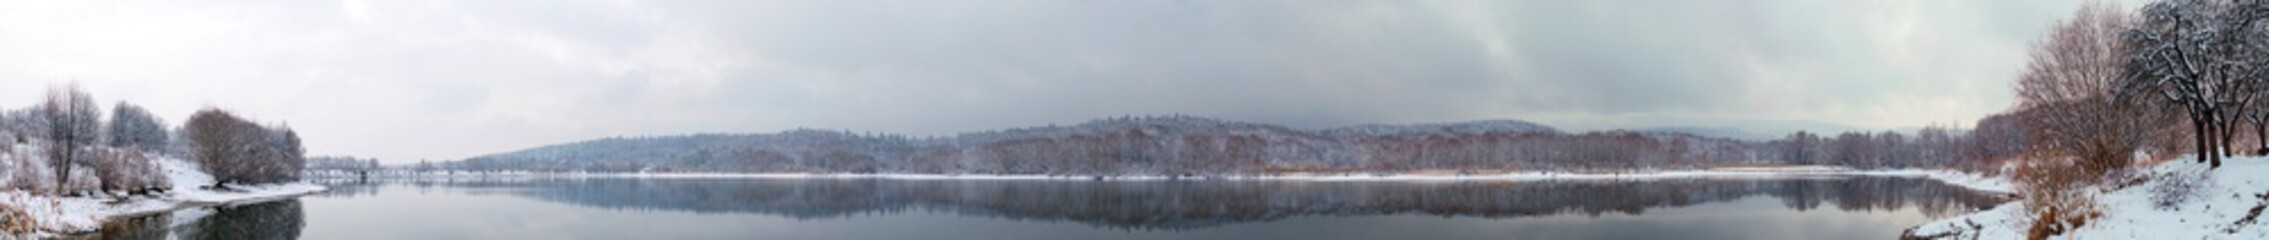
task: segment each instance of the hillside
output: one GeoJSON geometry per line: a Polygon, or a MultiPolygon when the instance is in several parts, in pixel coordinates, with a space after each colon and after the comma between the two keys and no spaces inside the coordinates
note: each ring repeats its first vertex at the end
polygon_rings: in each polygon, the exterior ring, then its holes
{"type": "MultiPolygon", "coordinates": [[[[723,172],[810,172],[984,174],[1122,175],[1217,175],[1298,172],[1399,172],[1456,169],[1461,172],[1536,170],[1575,171],[1623,171],[1639,169],[1687,169],[1733,165],[1784,164],[1776,144],[1662,131],[1645,132],[1627,131],[1568,133],[1543,125],[1517,120],[1503,120],[1397,125],[1364,125],[1323,129],[1300,129],[1276,125],[1194,117],[1174,116],[1102,119],[1071,126],[1033,127],[924,138],[803,129],[769,134],[704,134],[677,136],[596,139],[469,158],[441,166],[460,170],[573,171],[598,172],[663,171],[723,172]]],[[[1929,161],[1889,161],[1887,157],[1862,167],[1913,166],[1929,161]]]]}

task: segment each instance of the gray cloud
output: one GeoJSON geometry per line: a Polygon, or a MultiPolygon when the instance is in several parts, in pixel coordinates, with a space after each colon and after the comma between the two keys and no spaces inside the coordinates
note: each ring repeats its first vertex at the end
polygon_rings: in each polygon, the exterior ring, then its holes
{"type": "Polygon", "coordinates": [[[460,157],[593,137],[704,132],[767,132],[799,127],[930,134],[1049,124],[1068,124],[1099,117],[1179,113],[1310,127],[1517,117],[1576,128],[1682,125],[1732,126],[1812,121],[1881,129],[1969,121],[2008,105],[2008,89],[2028,42],[2078,3],[2063,1],[1205,1],[345,1],[247,4],[147,2],[0,2],[0,65],[0,96],[0,104],[28,106],[43,84],[81,80],[102,100],[139,102],[176,121],[202,106],[225,107],[301,129],[315,153],[377,156],[396,163],[460,157]]]}

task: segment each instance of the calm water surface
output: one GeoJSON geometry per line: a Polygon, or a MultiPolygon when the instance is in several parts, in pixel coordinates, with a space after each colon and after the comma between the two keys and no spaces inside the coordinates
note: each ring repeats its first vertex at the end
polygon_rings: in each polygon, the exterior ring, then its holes
{"type": "Polygon", "coordinates": [[[303,239],[1503,239],[1866,239],[1895,237],[1901,230],[1930,220],[1997,204],[1995,197],[1923,179],[1855,177],[1845,178],[1510,182],[1497,181],[1391,182],[1182,181],[1095,182],[1091,181],[680,179],[511,179],[392,181],[328,181],[334,190],[296,200],[180,212],[119,223],[93,238],[303,239]]]}

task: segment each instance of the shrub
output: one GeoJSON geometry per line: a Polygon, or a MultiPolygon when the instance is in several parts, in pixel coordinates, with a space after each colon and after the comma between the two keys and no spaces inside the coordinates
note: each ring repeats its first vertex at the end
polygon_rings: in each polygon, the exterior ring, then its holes
{"type": "Polygon", "coordinates": [[[2087,174],[2078,158],[2070,157],[2036,157],[2027,162],[2023,162],[2012,176],[2019,186],[2018,191],[2024,201],[2026,210],[2031,215],[2032,222],[2027,232],[2029,239],[2044,239],[2050,236],[2059,235],[2085,225],[2089,221],[2102,215],[2097,206],[2092,191],[2087,191],[2101,176],[2087,174]]]}
{"type": "Polygon", "coordinates": [[[2196,175],[2164,173],[2150,177],[2150,181],[2159,181],[2149,190],[2152,194],[2151,199],[2154,206],[2162,210],[2171,211],[2180,211],[2175,207],[2198,194],[2198,188],[2202,187],[2205,175],[2196,175]]]}
{"type": "Polygon", "coordinates": [[[54,192],[50,186],[54,183],[48,180],[53,172],[46,167],[45,162],[29,151],[12,151],[10,152],[0,152],[0,157],[6,158],[8,166],[7,190],[21,190],[36,194],[49,194],[54,192]]]}
{"type": "Polygon", "coordinates": [[[18,235],[29,234],[36,230],[36,223],[28,213],[19,206],[4,204],[0,204],[0,233],[5,233],[11,235],[18,235]]]}
{"type": "Polygon", "coordinates": [[[96,155],[99,161],[96,174],[101,180],[101,189],[110,192],[140,192],[166,188],[170,185],[156,167],[142,150],[127,148],[104,148],[98,150],[96,155]]]}

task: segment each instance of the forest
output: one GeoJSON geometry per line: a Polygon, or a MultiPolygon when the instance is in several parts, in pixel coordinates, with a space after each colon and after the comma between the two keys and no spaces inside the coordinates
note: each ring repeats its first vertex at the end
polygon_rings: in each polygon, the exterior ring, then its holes
{"type": "Polygon", "coordinates": [[[436,169],[472,171],[597,172],[775,172],[1199,176],[1299,173],[1388,173],[1431,172],[1451,174],[1477,174],[1522,171],[1613,172],[1745,166],[1822,165],[1863,169],[1956,167],[1982,169],[2022,148],[2027,135],[2008,117],[1988,118],[1969,130],[1935,126],[1915,131],[1851,132],[1830,135],[1800,132],[1769,141],[1742,140],[1666,131],[1599,131],[1570,133],[1535,123],[1513,120],[1397,125],[1368,125],[1313,130],[1191,116],[1156,116],[1101,119],[1071,126],[1046,126],[920,138],[886,134],[864,134],[845,131],[798,130],[769,134],[715,134],[597,139],[433,164],[436,169]]]}

